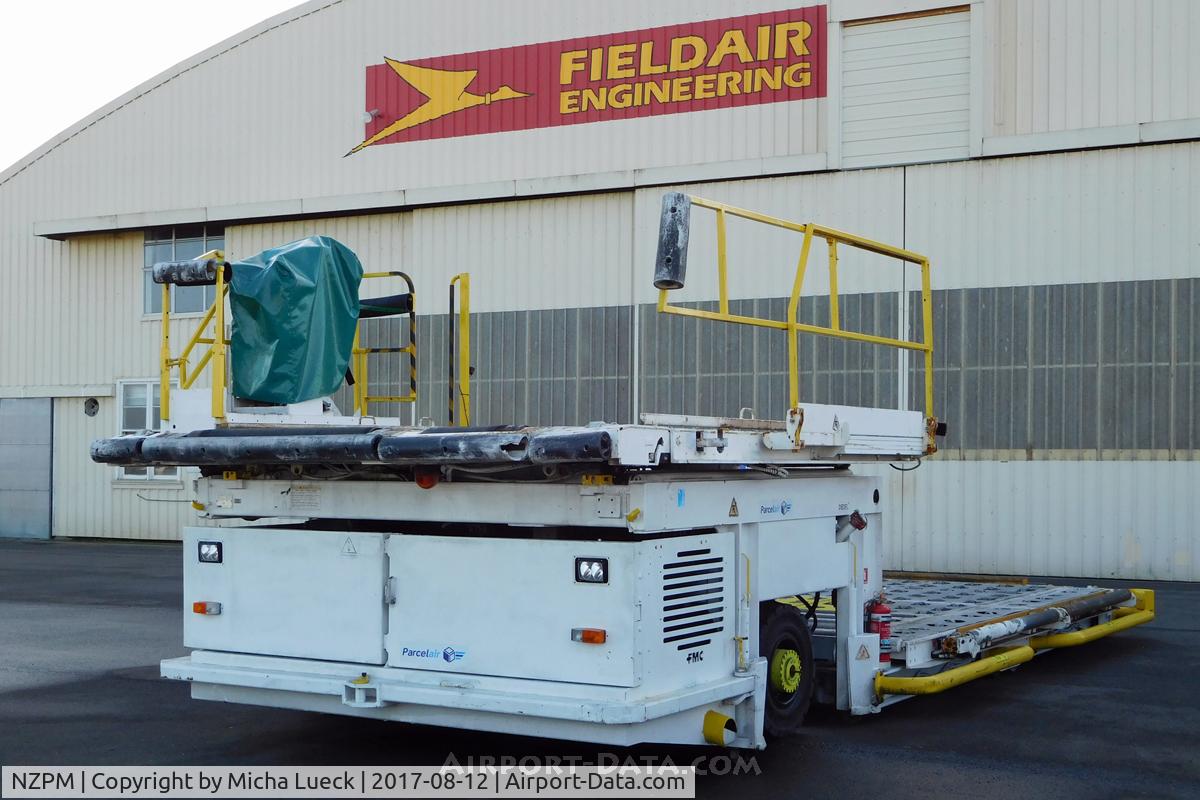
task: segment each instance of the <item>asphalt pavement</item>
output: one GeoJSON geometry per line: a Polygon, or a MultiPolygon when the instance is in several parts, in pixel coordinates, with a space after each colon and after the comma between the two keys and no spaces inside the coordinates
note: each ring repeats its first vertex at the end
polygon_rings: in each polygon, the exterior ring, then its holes
{"type": "MultiPolygon", "coordinates": [[[[1156,622],[1083,647],[1049,653],[1014,671],[990,677],[937,696],[913,699],[865,719],[821,709],[812,712],[805,733],[756,753],[719,753],[701,748],[642,746],[630,750],[190,700],[188,685],[159,679],[157,661],[182,654],[180,549],[177,544],[70,541],[32,542],[0,540],[0,765],[435,765],[527,756],[577,758],[595,762],[698,764],[698,797],[853,798],[1133,798],[1200,797],[1200,706],[1195,683],[1200,670],[1200,585],[1138,582],[1158,590],[1156,622]]],[[[1101,585],[1124,586],[1125,582],[1097,580],[1101,585]]]]}

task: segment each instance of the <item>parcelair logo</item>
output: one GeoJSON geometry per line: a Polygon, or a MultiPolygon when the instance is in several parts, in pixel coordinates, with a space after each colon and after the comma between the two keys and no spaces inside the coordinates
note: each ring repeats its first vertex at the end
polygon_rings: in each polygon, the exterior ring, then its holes
{"type": "Polygon", "coordinates": [[[785,499],[772,504],[764,504],[760,505],[760,514],[764,516],[778,515],[785,516],[789,514],[793,507],[790,501],[785,499]]]}
{"type": "Polygon", "coordinates": [[[442,647],[432,646],[430,647],[418,648],[402,647],[401,656],[409,658],[426,659],[441,659],[449,663],[464,659],[466,651],[459,651],[452,647],[442,647]]]}

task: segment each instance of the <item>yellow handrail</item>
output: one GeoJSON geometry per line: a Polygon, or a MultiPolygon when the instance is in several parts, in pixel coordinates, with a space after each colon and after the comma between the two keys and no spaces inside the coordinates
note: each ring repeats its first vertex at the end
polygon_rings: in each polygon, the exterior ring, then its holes
{"type": "Polygon", "coordinates": [[[352,371],[355,377],[353,396],[355,414],[369,415],[369,406],[373,403],[396,403],[417,402],[416,300],[414,282],[406,273],[397,271],[363,273],[363,279],[400,278],[405,281],[411,300],[411,309],[408,313],[409,319],[409,345],[402,347],[365,347],[361,346],[362,330],[362,320],[357,324],[352,351],[352,371]],[[374,353],[406,353],[409,357],[409,391],[402,395],[370,395],[368,356],[374,353]]]}
{"type": "MultiPolygon", "coordinates": [[[[668,303],[668,288],[659,289],[658,311],[675,315],[783,330],[788,332],[789,408],[799,406],[799,364],[798,333],[808,333],[920,352],[924,354],[924,393],[926,422],[931,431],[936,425],[933,404],[933,327],[929,259],[921,254],[814,223],[799,223],[690,195],[690,204],[715,211],[717,230],[718,312],[674,306],[668,303]],[[838,286],[838,244],[917,264],[921,268],[922,337],[920,341],[895,338],[844,330],[841,326],[838,286]],[[728,270],[726,221],[729,215],[799,233],[803,238],[785,320],[766,319],[729,313],[727,277],[728,270]],[[808,260],[814,238],[824,239],[827,245],[830,288],[830,327],[798,322],[798,309],[808,260]]],[[[932,432],[928,439],[931,453],[934,446],[932,432]]]]}
{"type": "Polygon", "coordinates": [[[162,283],[162,307],[160,355],[160,417],[165,421],[171,420],[171,370],[178,366],[180,389],[189,389],[211,360],[213,367],[211,407],[213,419],[219,422],[225,420],[225,407],[226,355],[229,342],[225,337],[225,300],[228,289],[225,279],[225,263],[223,250],[211,250],[193,260],[200,262],[212,260],[218,264],[215,273],[215,300],[202,317],[196,329],[178,358],[172,358],[170,344],[170,283],[162,283]],[[189,371],[188,362],[195,347],[200,344],[208,345],[194,371],[189,371]],[[212,336],[203,336],[211,323],[213,330],[212,336]]]}

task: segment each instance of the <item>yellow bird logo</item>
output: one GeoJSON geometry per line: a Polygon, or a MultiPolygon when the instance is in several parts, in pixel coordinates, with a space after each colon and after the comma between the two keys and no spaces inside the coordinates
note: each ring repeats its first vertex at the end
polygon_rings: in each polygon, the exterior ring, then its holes
{"type": "Polygon", "coordinates": [[[345,155],[350,155],[402,131],[462,110],[499,101],[529,96],[504,84],[495,91],[480,95],[466,91],[477,75],[477,70],[453,71],[419,67],[386,58],[386,63],[406,82],[427,98],[427,101],[356,146],[345,155]]]}

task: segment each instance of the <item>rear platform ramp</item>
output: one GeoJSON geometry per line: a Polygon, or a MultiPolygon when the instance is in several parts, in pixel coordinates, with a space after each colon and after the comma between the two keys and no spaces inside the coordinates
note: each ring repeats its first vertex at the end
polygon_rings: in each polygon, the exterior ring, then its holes
{"type": "MultiPolygon", "coordinates": [[[[1146,589],[1111,589],[1091,585],[1081,586],[973,581],[886,579],[883,591],[892,612],[890,663],[881,663],[874,683],[880,707],[912,695],[937,693],[995,672],[1010,669],[1030,660],[1038,653],[1056,648],[1085,644],[1154,619],[1154,593],[1146,589]]],[[[836,638],[835,612],[827,600],[817,612],[816,636],[828,642],[836,638]]]]}

